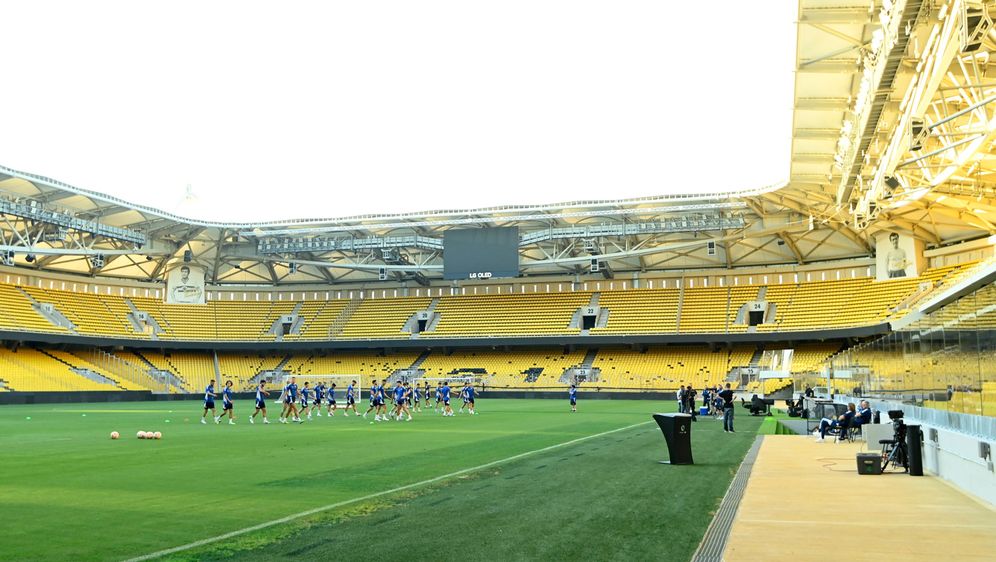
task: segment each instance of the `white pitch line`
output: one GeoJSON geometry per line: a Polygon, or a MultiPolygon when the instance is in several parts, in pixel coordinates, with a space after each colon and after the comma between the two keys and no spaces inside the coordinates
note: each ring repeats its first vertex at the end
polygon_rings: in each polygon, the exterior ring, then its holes
{"type": "Polygon", "coordinates": [[[477,471],[537,454],[644,425],[651,422],[647,421],[575,439],[515,455],[473,467],[464,469],[418,482],[315,508],[216,536],[128,559],[124,562],[136,562],[148,560],[199,547],[295,520],[300,518],[335,509],[351,504],[438,482],[468,473],[477,471]]]}

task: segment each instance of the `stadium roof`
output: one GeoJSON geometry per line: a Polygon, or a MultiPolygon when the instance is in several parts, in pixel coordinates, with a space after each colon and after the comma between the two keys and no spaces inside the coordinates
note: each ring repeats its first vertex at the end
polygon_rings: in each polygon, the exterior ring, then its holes
{"type": "Polygon", "coordinates": [[[979,3],[902,1],[856,5],[852,2],[803,0],[800,4],[796,66],[791,173],[787,184],[745,192],[650,197],[639,199],[567,202],[553,205],[517,206],[252,224],[193,221],[22,172],[0,167],[0,196],[24,206],[2,214],[0,250],[13,250],[18,266],[156,281],[188,251],[213,283],[320,283],[376,280],[383,267],[394,281],[411,278],[423,282],[441,277],[441,231],[458,226],[513,225],[520,227],[523,275],[586,273],[593,257],[601,264],[600,275],[658,270],[792,264],[872,256],[875,236],[886,231],[908,234],[933,247],[996,234],[996,154],[996,82],[987,80],[995,47],[991,16],[979,3]],[[80,223],[73,229],[39,219],[38,212],[65,211],[80,223]],[[139,243],[120,232],[101,230],[95,224],[140,234],[139,243]],[[103,268],[93,268],[93,254],[103,255],[103,268]]]}

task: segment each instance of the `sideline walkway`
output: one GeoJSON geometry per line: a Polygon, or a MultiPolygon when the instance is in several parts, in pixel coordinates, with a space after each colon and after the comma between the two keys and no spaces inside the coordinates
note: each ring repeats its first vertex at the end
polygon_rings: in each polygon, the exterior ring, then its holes
{"type": "Polygon", "coordinates": [[[903,473],[863,476],[857,474],[855,456],[862,448],[861,444],[816,443],[808,436],[766,435],[764,439],[730,532],[723,559],[731,562],[761,560],[768,562],[793,561],[817,558],[842,561],[865,560],[967,560],[996,561],[996,509],[977,501],[933,476],[911,477],[903,473]]]}

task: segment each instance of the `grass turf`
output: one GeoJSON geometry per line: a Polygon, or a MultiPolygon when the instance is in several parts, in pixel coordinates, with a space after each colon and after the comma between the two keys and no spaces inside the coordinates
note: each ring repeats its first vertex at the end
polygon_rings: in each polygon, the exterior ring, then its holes
{"type": "MultiPolygon", "coordinates": [[[[481,400],[481,415],[447,418],[424,413],[414,421],[373,424],[351,417],[322,418],[300,425],[248,425],[243,414],[237,426],[200,426],[197,402],[16,406],[0,407],[0,493],[7,514],[0,559],[121,559],[183,544],[326,505],[346,501],[557,444],[650,420],[649,412],[673,409],[671,403],[636,401],[586,401],[571,415],[564,402],[547,400],[481,400]],[[139,441],[133,436],[139,429],[164,431],[163,441],[139,441]],[[107,438],[112,429],[123,433],[119,442],[107,438]]],[[[723,435],[719,421],[700,418],[693,431],[694,467],[669,467],[655,463],[667,455],[658,429],[651,423],[533,455],[449,480],[359,502],[173,556],[177,560],[223,559],[262,560],[366,551],[373,542],[389,550],[402,543],[406,558],[469,559],[571,557],[689,559],[760,423],[756,419],[738,416],[738,435],[723,435]],[[461,538],[437,549],[438,535],[461,538]]]]}

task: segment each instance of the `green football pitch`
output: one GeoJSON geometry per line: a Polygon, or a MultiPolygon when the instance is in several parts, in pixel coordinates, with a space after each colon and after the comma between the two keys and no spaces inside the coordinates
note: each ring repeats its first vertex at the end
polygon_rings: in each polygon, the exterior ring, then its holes
{"type": "Polygon", "coordinates": [[[300,424],[248,424],[248,400],[237,403],[237,425],[200,425],[199,401],[19,406],[0,406],[0,501],[4,515],[1,560],[122,560],[191,545],[160,557],[171,560],[257,560],[386,556],[420,560],[623,559],[687,560],[692,555],[758,427],[759,419],[737,414],[737,434],[723,434],[720,420],[703,418],[692,428],[695,466],[666,466],[656,462],[666,456],[666,447],[650,413],[674,410],[674,403],[634,400],[581,400],[576,414],[561,400],[479,400],[479,415],[446,417],[425,411],[410,422],[379,422],[339,414],[300,424]],[[139,430],[162,431],[162,441],[144,441],[134,437],[139,430]],[[121,432],[121,440],[110,440],[110,431],[121,432]]]}

